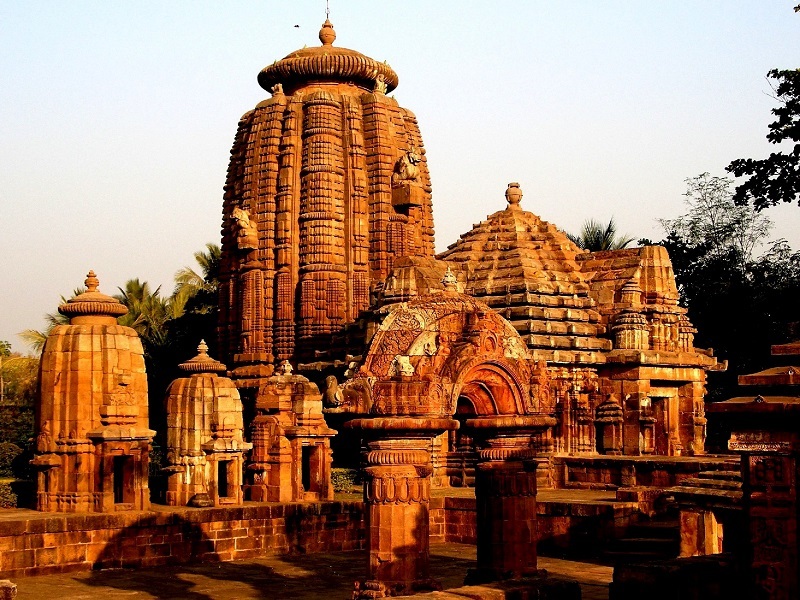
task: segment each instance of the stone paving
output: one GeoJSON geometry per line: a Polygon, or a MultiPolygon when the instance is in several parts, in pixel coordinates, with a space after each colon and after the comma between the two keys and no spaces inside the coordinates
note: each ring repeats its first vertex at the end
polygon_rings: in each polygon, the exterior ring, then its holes
{"type": "MultiPolygon", "coordinates": [[[[184,565],[148,569],[87,572],[32,577],[17,579],[18,591],[17,600],[37,600],[67,598],[73,600],[104,599],[216,600],[275,599],[291,598],[300,600],[349,598],[355,580],[363,576],[366,568],[366,553],[361,551],[272,557],[212,564],[184,565]]],[[[545,557],[539,557],[539,566],[551,573],[574,578],[581,582],[583,600],[607,600],[612,567],[545,557]]],[[[474,564],[476,550],[474,546],[449,543],[431,543],[431,572],[446,587],[460,587],[467,569],[474,564]]]]}

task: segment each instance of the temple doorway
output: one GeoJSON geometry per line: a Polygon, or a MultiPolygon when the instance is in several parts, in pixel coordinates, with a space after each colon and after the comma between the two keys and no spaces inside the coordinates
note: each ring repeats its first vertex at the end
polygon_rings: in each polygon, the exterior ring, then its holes
{"type": "Polygon", "coordinates": [[[679,421],[678,396],[676,388],[652,388],[650,394],[652,415],[655,419],[654,428],[654,447],[656,455],[673,456],[680,454],[679,447],[679,421]]]}

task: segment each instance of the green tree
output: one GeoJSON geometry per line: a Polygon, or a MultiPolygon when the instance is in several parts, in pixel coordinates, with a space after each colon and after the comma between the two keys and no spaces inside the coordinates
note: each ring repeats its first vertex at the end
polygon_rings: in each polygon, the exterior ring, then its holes
{"type": "Polygon", "coordinates": [[[24,448],[33,434],[33,412],[37,389],[38,359],[31,356],[24,356],[18,353],[11,353],[10,355],[0,357],[0,442],[12,443],[24,448]]]}
{"type": "Polygon", "coordinates": [[[581,248],[589,252],[605,251],[623,249],[636,239],[625,235],[618,235],[616,224],[612,216],[607,225],[603,226],[600,222],[594,219],[590,219],[584,222],[580,234],[576,235],[567,233],[568,238],[581,248]]]}
{"type": "Polygon", "coordinates": [[[769,365],[771,345],[789,341],[794,333],[792,324],[800,320],[800,309],[795,300],[800,292],[800,253],[793,252],[784,239],[768,243],[768,250],[759,256],[755,255],[757,248],[766,245],[770,222],[752,208],[734,205],[730,179],[712,177],[706,173],[687,181],[686,201],[689,211],[679,218],[660,220],[667,236],[660,242],[669,252],[682,300],[697,331],[696,346],[713,348],[718,359],[729,361],[727,372],[712,374],[709,379],[708,398],[713,401],[732,397],[737,392],[737,375],[756,371],[769,365]]]}
{"type": "Polygon", "coordinates": [[[179,317],[183,312],[183,305],[170,297],[162,297],[160,293],[160,287],[153,290],[147,281],[142,282],[137,278],[126,281],[124,288],[119,288],[119,293],[114,297],[128,308],[128,313],[118,319],[119,324],[133,328],[139,334],[146,351],[168,344],[166,325],[167,321],[179,317]]]}
{"type": "Polygon", "coordinates": [[[173,292],[173,297],[182,300],[184,307],[190,299],[197,299],[201,302],[195,302],[191,309],[202,312],[215,309],[217,304],[216,295],[219,282],[219,273],[221,257],[221,249],[219,245],[207,242],[205,250],[194,253],[195,260],[200,269],[200,273],[191,267],[184,267],[175,273],[175,288],[173,292]]]}
{"type": "Polygon", "coordinates": [[[712,176],[707,172],[696,177],[686,179],[687,190],[684,194],[684,203],[688,209],[687,213],[675,219],[658,219],[668,235],[674,234],[688,245],[700,251],[700,255],[706,260],[718,256],[736,256],[743,264],[751,260],[754,249],[766,240],[772,225],[769,218],[757,212],[753,207],[735,205],[732,189],[732,179],[712,176]]]}
{"type": "Polygon", "coordinates": [[[770,112],[778,118],[769,125],[768,141],[773,144],[788,142],[792,147],[785,152],[781,151],[771,153],[766,159],[738,159],[731,162],[725,169],[737,177],[747,176],[746,180],[737,187],[734,198],[737,204],[751,203],[758,210],[784,202],[790,203],[797,201],[800,205],[800,69],[788,70],[772,69],[767,76],[774,81],[772,85],[776,99],[781,104],[770,112]]]}

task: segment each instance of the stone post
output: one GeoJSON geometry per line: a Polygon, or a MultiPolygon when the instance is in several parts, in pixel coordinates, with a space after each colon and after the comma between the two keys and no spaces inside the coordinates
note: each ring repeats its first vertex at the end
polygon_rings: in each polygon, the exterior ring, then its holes
{"type": "Polygon", "coordinates": [[[800,591],[798,584],[798,516],[797,477],[800,454],[800,431],[787,431],[776,422],[774,431],[764,431],[753,433],[733,432],[728,448],[742,455],[743,499],[747,529],[749,536],[748,553],[754,597],[775,598],[797,598],[800,591]]]}
{"type": "Polygon", "coordinates": [[[17,586],[9,580],[0,580],[0,600],[15,600],[17,596],[17,586]]]}
{"type": "Polygon", "coordinates": [[[537,433],[555,424],[554,419],[546,416],[509,416],[470,418],[465,425],[474,431],[479,444],[479,463],[476,470],[477,567],[467,574],[467,584],[537,575],[537,514],[536,502],[537,484],[534,440],[537,433]]]}
{"type": "Polygon", "coordinates": [[[430,483],[432,470],[430,449],[432,438],[447,430],[458,428],[458,421],[442,418],[378,417],[351,421],[345,427],[360,430],[367,446],[364,486],[364,499],[367,506],[367,534],[368,560],[366,581],[357,583],[353,599],[386,597],[442,588],[429,576],[429,515],[430,483]]]}
{"type": "Polygon", "coordinates": [[[727,401],[713,407],[714,413],[726,413],[735,420],[728,449],[741,455],[742,485],[745,528],[745,559],[748,563],[751,586],[749,598],[796,599],[800,593],[798,578],[800,543],[798,536],[798,512],[800,508],[797,489],[797,478],[800,467],[800,406],[794,397],[757,397],[752,402],[727,401]]]}

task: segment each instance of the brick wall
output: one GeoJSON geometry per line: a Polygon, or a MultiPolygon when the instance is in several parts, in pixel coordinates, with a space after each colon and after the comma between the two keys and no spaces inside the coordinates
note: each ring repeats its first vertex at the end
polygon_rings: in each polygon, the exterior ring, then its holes
{"type": "Polygon", "coordinates": [[[365,536],[363,503],[359,502],[326,502],[257,505],[231,508],[197,509],[168,509],[159,507],[154,512],[76,515],[15,511],[19,516],[6,513],[0,520],[0,578],[107,568],[132,568],[191,562],[214,562],[281,554],[363,549],[365,536]]]}
{"type": "MultiPolygon", "coordinates": [[[[0,513],[0,578],[108,568],[133,568],[193,562],[215,562],[282,554],[356,550],[365,548],[364,504],[360,502],[324,502],[318,503],[258,504],[241,507],[198,509],[155,507],[152,512],[75,515],[18,510],[0,513]]],[[[538,503],[539,550],[576,551],[590,550],[597,540],[614,535],[628,525],[635,511],[635,504],[588,503],[550,502],[538,503]]],[[[475,498],[435,497],[430,502],[430,531],[432,540],[476,544],[475,498]]]]}

